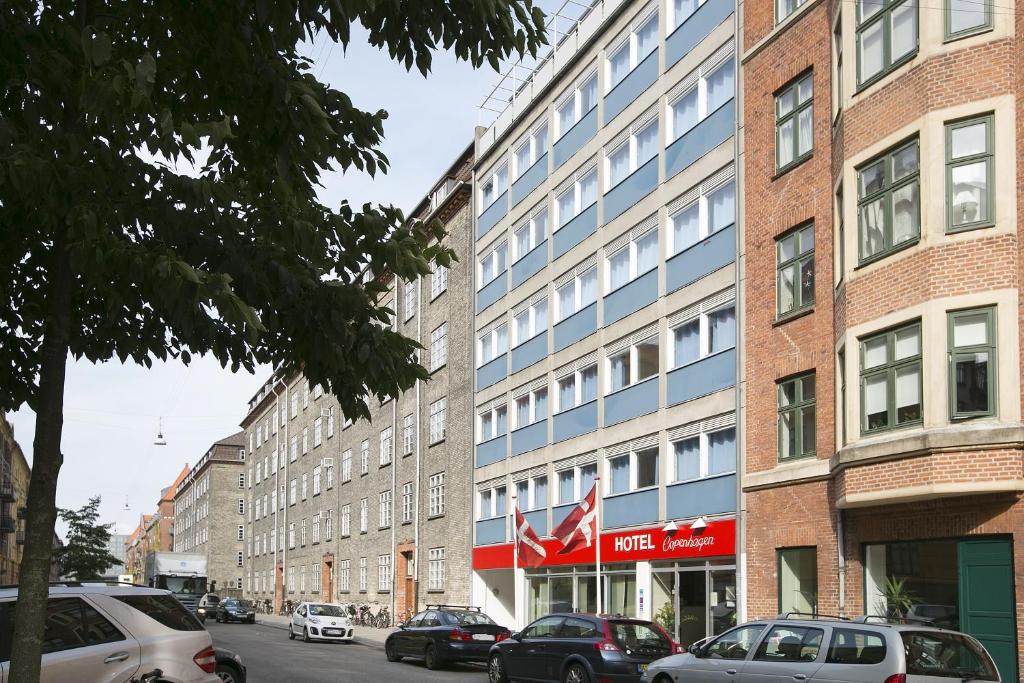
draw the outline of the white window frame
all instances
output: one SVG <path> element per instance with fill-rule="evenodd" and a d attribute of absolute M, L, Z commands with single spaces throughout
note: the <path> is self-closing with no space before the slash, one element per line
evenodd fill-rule
<path fill-rule="evenodd" d="M 508 270 L 509 264 L 509 250 L 508 241 L 505 237 L 498 240 L 491 245 L 479 256 L 477 264 L 477 274 L 479 283 L 478 292 L 502 276 Z M 489 279 L 485 279 L 485 262 L 489 262 L 493 260 L 494 265 L 493 276 Z M 500 252 L 504 250 L 504 263 L 501 262 Z"/>
<path fill-rule="evenodd" d="M 389 489 L 379 494 L 379 521 L 378 529 L 390 528 L 392 521 L 392 493 Z"/>
<path fill-rule="evenodd" d="M 512 327 L 513 339 L 511 346 L 513 348 L 520 345 L 542 333 L 548 331 L 549 305 L 548 296 L 544 296 L 530 304 L 527 308 L 513 317 Z M 527 324 L 528 336 L 522 339 L 518 339 L 519 333 L 519 327 L 518 322 L 520 317 L 525 314 L 528 317 Z M 538 308 L 543 304 L 543 316 L 538 315 Z"/>
<path fill-rule="evenodd" d="M 513 414 L 511 417 L 514 424 L 510 429 L 515 430 L 531 425 L 541 420 L 547 419 L 550 413 L 550 396 L 549 387 L 546 385 L 532 390 L 514 399 L 512 407 Z M 519 402 L 526 398 L 528 406 L 529 421 L 519 425 Z M 545 412 L 542 416 L 537 416 L 537 398 L 540 393 L 545 395 L 547 408 Z"/>
<path fill-rule="evenodd" d="M 431 358 L 431 372 L 435 371 L 447 364 L 448 354 L 448 322 L 445 321 L 431 332 L 431 344 L 430 348 Z"/>
<path fill-rule="evenodd" d="M 391 553 L 378 556 L 378 592 L 390 592 L 391 586 L 391 571 L 392 565 L 391 558 Z"/>
<path fill-rule="evenodd" d="M 411 413 L 403 417 L 403 454 L 408 455 L 413 452 L 415 435 L 414 422 L 414 415 Z"/>
<path fill-rule="evenodd" d="M 298 483 L 296 479 L 292 478 L 289 485 L 289 498 L 288 505 L 295 505 L 297 501 Z"/>
<path fill-rule="evenodd" d="M 360 533 L 367 533 L 368 529 L 368 498 L 362 498 L 360 501 Z"/>
<path fill-rule="evenodd" d="M 380 440 L 379 463 L 382 466 L 390 464 L 393 458 L 393 449 L 394 445 L 393 430 L 393 426 L 388 426 L 380 432 Z"/>
<path fill-rule="evenodd" d="M 446 437 L 446 410 L 447 402 L 446 397 L 442 397 L 430 404 L 429 431 L 429 436 L 430 446 L 443 441 Z"/>
<path fill-rule="evenodd" d="M 302 448 L 301 452 L 304 456 L 309 450 L 309 426 L 303 427 L 302 434 Z"/>
<path fill-rule="evenodd" d="M 570 283 L 565 283 L 560 287 L 555 289 L 553 300 L 554 322 L 556 324 L 580 311 L 590 305 L 596 302 L 599 295 L 597 279 L 597 266 L 596 264 L 577 275 L 575 275 Z M 559 292 L 571 284 L 574 289 L 574 310 L 567 315 L 563 314 Z M 592 301 L 584 302 L 583 297 L 582 281 L 586 275 L 592 273 L 595 281 L 593 289 L 594 293 L 594 298 Z"/>
<path fill-rule="evenodd" d="M 519 509 L 524 512 L 542 510 L 546 510 L 549 505 L 551 488 L 550 484 L 550 480 L 546 473 L 537 476 L 517 481 L 514 485 Z M 545 480 L 548 494 L 547 499 L 539 504 L 536 498 L 537 481 L 542 479 Z M 519 495 L 519 485 L 527 482 L 527 494 L 525 502 Z"/>
<path fill-rule="evenodd" d="M 417 294 L 417 289 L 418 279 L 405 282 L 403 302 L 404 314 L 404 321 L 410 320 L 415 313 Z"/>
<path fill-rule="evenodd" d="M 538 246 L 546 241 L 548 232 L 550 213 L 546 206 L 533 212 L 530 217 L 521 224 L 513 232 L 511 249 L 512 253 L 511 258 L 513 264 L 519 261 L 534 250 Z M 526 231 L 527 238 L 525 250 L 521 250 L 519 235 Z M 541 216 L 545 217 L 542 223 L 537 219 Z"/>
<path fill-rule="evenodd" d="M 606 253 L 603 260 L 604 264 L 605 296 L 623 287 L 649 272 L 657 269 L 661 261 L 659 225 L 655 226 L 627 242 L 627 244 L 610 253 Z M 656 235 L 657 245 L 657 257 L 653 267 L 641 272 L 639 271 L 637 243 L 651 236 L 652 232 Z M 613 289 L 611 279 L 611 259 L 625 250 L 629 251 L 629 272 L 628 279 Z"/>
<path fill-rule="evenodd" d="M 533 129 L 514 146 L 512 158 L 514 175 L 516 180 L 537 163 L 541 156 L 547 153 L 547 148 L 550 144 L 549 126 L 546 117 L 535 124 Z M 527 162 L 524 167 L 520 167 L 520 152 L 525 150 Z M 543 136 L 539 135 L 542 130 Z"/>
<path fill-rule="evenodd" d="M 476 418 L 477 422 L 477 431 L 478 439 L 477 443 L 480 444 L 490 440 L 507 434 L 508 426 L 508 405 L 503 403 L 503 404 L 494 405 L 487 410 L 477 412 Z M 506 431 L 501 433 L 497 432 L 499 422 L 498 417 L 503 410 L 505 413 L 505 419 Z M 484 434 L 484 415 L 489 415 L 491 419 L 491 429 L 489 435 Z"/>
<path fill-rule="evenodd" d="M 308 473 L 303 473 L 301 476 L 301 500 L 305 501 L 308 497 Z"/>
<path fill-rule="evenodd" d="M 671 484 L 699 481 L 704 479 L 732 475 L 736 473 L 735 462 L 733 470 L 709 474 L 708 460 L 709 456 L 709 439 L 714 434 L 730 430 L 734 431 L 734 447 L 736 436 L 736 426 L 732 424 L 701 431 L 695 434 L 669 439 L 669 449 L 671 476 Z M 682 478 L 678 470 L 678 466 L 674 445 L 695 438 L 699 439 L 699 472 L 697 477 Z M 735 459 L 738 460 L 738 452 Z"/>
<path fill-rule="evenodd" d="M 656 35 L 655 50 L 660 45 L 661 39 L 660 25 L 657 7 L 633 22 L 628 34 L 606 49 L 604 61 L 605 71 L 605 95 L 611 92 L 617 85 L 625 80 L 650 53 L 639 55 L 637 33 L 653 18 L 655 22 L 659 24 L 656 28 Z M 628 69 L 618 82 L 612 83 L 611 57 L 619 53 L 620 49 L 628 45 L 629 52 Z"/>
<path fill-rule="evenodd" d="M 322 465 L 316 465 L 313 470 L 313 495 L 314 497 L 321 494 L 322 470 Z"/>
<path fill-rule="evenodd" d="M 658 154 L 660 150 L 660 143 L 658 127 L 659 123 L 657 115 L 651 120 L 640 127 L 635 132 L 631 131 L 625 140 L 611 149 L 606 149 L 603 157 L 605 184 L 604 195 L 630 177 L 641 166 Z M 651 127 L 655 128 L 656 143 L 654 156 L 641 161 L 638 156 L 638 138 L 641 133 L 646 133 Z M 628 161 L 626 174 L 620 179 L 613 183 L 611 177 L 611 157 L 623 149 L 627 147 Z"/>
<path fill-rule="evenodd" d="M 484 489 L 479 490 L 477 496 L 477 520 L 498 519 L 505 517 L 508 513 L 509 503 L 508 490 L 506 484 L 503 484 Z M 506 510 L 498 514 L 496 505 L 497 497 L 496 493 L 500 490 L 505 490 L 505 504 Z"/>
<path fill-rule="evenodd" d="M 363 475 L 368 474 L 369 450 L 369 441 L 364 439 L 361 443 L 360 456 L 360 474 Z"/>
<path fill-rule="evenodd" d="M 701 8 L 708 0 L 696 0 L 697 6 L 692 12 L 684 16 L 680 17 L 676 10 L 675 4 L 675 0 L 669 0 L 667 4 L 667 25 L 670 27 L 667 32 L 669 35 L 680 26 Z"/>
<path fill-rule="evenodd" d="M 350 592 L 351 576 L 351 560 L 346 559 L 339 561 L 339 592 L 347 593 Z"/>
<path fill-rule="evenodd" d="M 321 540 L 320 526 L 321 522 L 321 513 L 313 513 L 311 520 L 311 540 L 313 544 L 319 544 Z"/>
<path fill-rule="evenodd" d="M 735 223 L 736 213 L 735 176 L 718 183 L 707 189 L 702 185 L 697 197 L 674 211 L 668 216 L 667 233 L 667 247 L 668 259 L 702 242 L 712 235 L 728 226 L 723 226 L 712 232 L 711 227 L 711 199 L 716 193 L 724 191 L 731 185 L 733 189 L 733 226 Z M 693 242 L 683 245 L 675 244 L 676 238 L 675 224 L 676 218 L 696 205 L 698 212 L 698 238 Z"/>
<path fill-rule="evenodd" d="M 341 507 L 341 534 L 343 537 L 347 537 L 351 535 L 351 508 L 350 504 L 346 504 Z"/>
<path fill-rule="evenodd" d="M 598 190 L 597 165 L 585 172 L 576 176 L 571 186 L 555 197 L 553 208 L 554 219 L 551 231 L 555 233 L 592 205 L 582 206 L 582 187 L 584 180 L 593 177 L 595 187 L 594 198 L 595 204 L 599 194 Z M 560 199 L 570 192 L 573 192 L 573 214 L 563 221 L 561 216 Z"/>
<path fill-rule="evenodd" d="M 605 473 L 603 491 L 604 496 L 615 496 L 640 491 L 656 489 L 661 485 L 663 478 L 661 472 L 663 460 L 660 444 L 656 443 L 642 448 L 631 448 L 628 452 L 606 457 L 604 467 Z M 648 451 L 654 449 L 657 453 L 656 482 L 653 484 L 642 487 L 638 486 L 638 459 L 639 453 Z M 627 457 L 629 461 L 629 482 L 627 491 L 612 493 L 612 461 Z"/>
<path fill-rule="evenodd" d="M 402 523 L 408 523 L 412 521 L 414 508 L 413 493 L 413 482 L 406 482 L 402 488 Z"/>
<path fill-rule="evenodd" d="M 502 161 L 486 173 L 477 178 L 477 183 L 479 188 L 478 201 L 478 215 L 482 214 L 488 208 L 495 203 L 502 194 L 507 191 L 509 183 L 509 165 L 507 161 Z M 488 202 L 485 198 L 485 191 L 489 183 L 492 187 L 493 195 Z"/>
<path fill-rule="evenodd" d="M 442 265 L 432 262 L 431 287 L 431 302 L 447 290 L 449 270 L 447 266 Z"/>
<path fill-rule="evenodd" d="M 334 436 L 335 428 L 335 424 L 334 407 L 332 406 L 328 408 L 329 413 L 327 423 L 327 438 L 329 439 Z"/>
<path fill-rule="evenodd" d="M 736 74 L 734 57 L 730 57 L 721 61 L 705 71 L 705 67 L 702 65 L 695 83 L 670 99 L 666 99 L 666 126 L 665 145 L 669 146 L 687 133 L 695 128 L 717 109 L 711 109 L 708 98 L 708 82 L 712 76 L 731 64 L 733 69 L 733 84 L 734 90 L 733 99 L 735 99 L 735 84 Z M 675 130 L 674 106 L 692 93 L 695 88 L 697 93 L 697 118 L 691 127 L 681 131 Z"/>
<path fill-rule="evenodd" d="M 313 442 L 313 447 L 316 448 L 322 445 L 323 439 L 323 417 L 317 417 L 314 421 L 314 427 L 313 431 L 314 435 Z"/>
<path fill-rule="evenodd" d="M 736 305 L 734 298 L 685 319 L 671 326 L 668 331 L 669 335 L 667 366 L 671 371 L 698 362 L 712 356 L 735 348 L 735 345 L 712 352 L 710 348 L 710 330 L 709 317 L 717 312 L 731 307 L 735 309 Z M 692 323 L 695 319 L 699 319 L 699 356 L 695 359 L 677 366 L 675 362 L 676 354 L 676 338 L 675 331 L 679 328 Z M 738 335 L 738 329 L 733 335 Z M 736 320 L 737 327 L 740 321 Z"/>
<path fill-rule="evenodd" d="M 597 73 L 596 68 L 589 71 L 583 76 L 566 92 L 560 97 L 554 109 L 553 129 L 554 133 L 553 139 L 558 140 L 570 130 L 585 116 L 597 106 L 598 94 Z M 593 81 L 594 102 L 593 107 L 583 112 L 583 91 Z M 573 116 L 572 123 L 562 129 L 561 110 L 571 101 L 573 109 Z"/>
<path fill-rule="evenodd" d="M 428 580 L 427 591 L 434 591 L 443 592 L 444 588 L 446 569 L 446 551 L 444 547 L 430 548 L 428 551 Z"/>
<path fill-rule="evenodd" d="M 368 566 L 366 557 L 361 557 L 359 560 L 359 592 L 367 592 L 367 574 Z"/>
<path fill-rule="evenodd" d="M 342 468 L 341 473 L 342 483 L 351 481 L 352 475 L 352 449 L 347 449 L 342 453 L 341 464 Z"/>
<path fill-rule="evenodd" d="M 481 367 L 507 353 L 509 349 L 509 331 L 507 322 L 503 322 L 487 332 L 477 337 L 477 358 L 481 361 L 477 367 Z M 500 344 L 501 335 L 498 333 L 504 329 L 504 336 L 505 342 L 503 349 Z M 490 358 L 484 360 L 485 355 L 484 352 L 485 347 L 490 347 Z"/>
<path fill-rule="evenodd" d="M 595 370 L 595 375 L 599 375 L 599 363 L 595 362 L 585 366 L 565 375 L 561 376 L 554 380 L 553 387 L 554 396 L 549 396 L 549 404 L 554 406 L 551 414 L 556 414 L 582 406 L 597 400 L 600 395 L 599 385 L 600 377 L 594 380 L 598 383 L 594 398 L 583 402 L 582 389 L 582 376 L 585 371 L 592 368 Z M 561 383 L 571 377 L 573 381 L 574 404 L 570 406 L 561 406 Z"/>
<path fill-rule="evenodd" d="M 658 331 L 644 338 L 632 343 L 627 347 L 605 355 L 604 363 L 605 371 L 605 395 L 615 393 L 636 385 L 660 374 L 661 370 L 661 344 Z M 643 378 L 639 378 L 639 363 L 638 346 L 651 341 L 652 339 L 659 344 L 659 367 L 657 373 Z M 630 354 L 630 377 L 628 383 L 617 389 L 612 390 L 612 372 L 611 363 L 613 358 L 620 356 L 624 351 Z"/>
<path fill-rule="evenodd" d="M 445 514 L 445 472 L 439 472 L 429 477 L 428 484 L 428 517 L 437 517 Z"/>

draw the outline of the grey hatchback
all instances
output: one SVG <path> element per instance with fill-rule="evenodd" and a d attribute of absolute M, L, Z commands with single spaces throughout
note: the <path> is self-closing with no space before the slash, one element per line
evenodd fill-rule
<path fill-rule="evenodd" d="M 950 679 L 1000 682 L 999 673 L 989 654 L 979 642 L 968 635 L 935 627 L 874 621 L 870 618 L 853 620 L 779 618 L 753 622 L 736 627 L 711 640 L 693 645 L 687 653 L 664 658 L 652 663 L 642 677 L 641 683 L 788 683 L 807 681 L 815 683 L 948 683 Z"/>

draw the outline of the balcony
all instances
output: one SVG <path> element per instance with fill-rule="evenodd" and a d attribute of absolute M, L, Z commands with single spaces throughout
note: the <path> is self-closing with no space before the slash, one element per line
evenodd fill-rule
<path fill-rule="evenodd" d="M 642 415 L 657 411 L 659 407 L 659 377 L 657 375 L 605 396 L 604 403 L 604 426 L 606 427 L 626 421 Z"/>
<path fill-rule="evenodd" d="M 696 281 L 735 261 L 736 247 L 736 229 L 734 224 L 721 229 L 700 242 L 669 258 L 666 262 L 666 291 L 670 293 Z"/>
<path fill-rule="evenodd" d="M 659 50 L 655 49 L 604 97 L 604 120 L 605 126 L 633 102 L 657 80 L 659 69 Z"/>
<path fill-rule="evenodd" d="M 507 214 L 508 208 L 508 191 L 501 194 L 490 206 L 481 213 L 477 220 L 477 239 L 481 238 L 485 235 Z"/>
<path fill-rule="evenodd" d="M 507 376 L 508 354 L 506 353 L 497 357 L 491 361 L 479 367 L 476 372 L 476 391 L 479 391 L 498 382 Z"/>
<path fill-rule="evenodd" d="M 552 441 L 555 443 L 598 430 L 598 421 L 597 400 L 591 401 L 553 415 L 553 434 Z"/>
<path fill-rule="evenodd" d="M 0 533 L 6 533 L 4 534 L 15 533 L 17 525 L 14 518 L 5 517 L 0 519 Z"/>
<path fill-rule="evenodd" d="M 505 459 L 507 454 L 507 435 L 503 434 L 486 441 L 482 442 L 476 446 L 476 451 L 475 466 L 479 468 Z"/>
<path fill-rule="evenodd" d="M 673 484 L 666 486 L 666 514 L 669 519 L 682 519 L 707 515 L 721 514 L 735 511 L 737 498 L 736 489 L 737 483 L 735 474 L 719 476 Z"/>
<path fill-rule="evenodd" d="M 547 440 L 548 423 L 547 419 L 541 419 L 531 424 L 512 431 L 511 436 L 511 454 L 513 457 L 542 447 L 547 445 L 548 439 Z"/>
<path fill-rule="evenodd" d="M 0 501 L 14 501 L 16 498 L 16 494 L 13 483 L 10 479 L 6 479 L 0 482 Z"/>
<path fill-rule="evenodd" d="M 660 517 L 659 512 L 659 494 L 658 487 L 605 497 L 602 504 L 603 529 L 637 525 L 658 521 Z"/>
<path fill-rule="evenodd" d="M 559 168 L 596 135 L 598 129 L 597 122 L 597 107 L 595 106 L 555 142 L 553 148 L 553 161 L 555 170 Z"/>
<path fill-rule="evenodd" d="M 594 333 L 597 328 L 597 306 L 596 302 L 588 305 L 567 318 L 553 325 L 554 343 L 554 351 L 557 352 Z"/>
<path fill-rule="evenodd" d="M 604 196 L 604 206 L 603 221 L 607 224 L 631 208 L 654 190 L 658 184 L 659 154 L 649 160 L 607 192 Z"/>
<path fill-rule="evenodd" d="M 547 347 L 548 335 L 546 329 L 530 339 L 515 347 L 511 351 L 511 373 L 515 373 L 530 366 L 543 359 L 547 354 Z"/>
<path fill-rule="evenodd" d="M 672 406 L 734 386 L 736 382 L 736 349 L 729 349 L 675 369 L 667 373 L 667 405 Z"/>
<path fill-rule="evenodd" d="M 613 291 L 604 297 L 604 324 L 607 326 L 656 301 L 658 293 L 658 269 L 655 268 Z"/>
<path fill-rule="evenodd" d="M 479 313 L 491 305 L 496 301 L 506 294 L 508 278 L 507 271 L 503 271 L 493 280 L 479 290 L 476 297 L 476 312 Z"/>
<path fill-rule="evenodd" d="M 735 130 L 735 99 L 730 99 L 698 124 L 666 147 L 665 153 L 666 165 L 666 179 L 670 179 L 687 168 L 731 137 Z"/>
<path fill-rule="evenodd" d="M 484 545 L 502 543 L 508 541 L 507 530 L 507 516 L 502 516 L 495 518 L 480 520 L 476 522 L 475 545 Z"/>
<path fill-rule="evenodd" d="M 514 288 L 525 282 L 531 277 L 545 267 L 548 261 L 547 246 L 549 241 L 545 240 L 517 261 L 511 265 L 511 287 Z"/>
<path fill-rule="evenodd" d="M 706 0 L 708 1 L 692 14 L 666 38 L 666 70 L 674 65 L 702 41 L 718 26 L 734 13 L 734 0 Z"/>
<path fill-rule="evenodd" d="M 548 157 L 546 152 L 512 184 L 511 191 L 511 205 L 514 207 L 531 193 L 547 176 L 547 167 Z"/>
<path fill-rule="evenodd" d="M 597 227 L 597 206 L 595 202 L 553 233 L 553 258 L 557 259 L 595 232 Z"/>

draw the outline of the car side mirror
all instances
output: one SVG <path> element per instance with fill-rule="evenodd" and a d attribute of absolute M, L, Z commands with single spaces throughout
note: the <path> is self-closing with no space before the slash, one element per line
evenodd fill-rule
<path fill-rule="evenodd" d="M 704 650 L 703 643 L 697 642 L 698 643 L 691 644 L 688 649 L 689 653 L 698 658 L 703 657 Z"/>
<path fill-rule="evenodd" d="M 518 641 L 521 640 L 521 632 L 514 632 L 510 634 L 509 639 Z"/>
<path fill-rule="evenodd" d="M 396 625 L 401 630 L 405 630 L 407 627 L 407 622 L 402 622 Z"/>

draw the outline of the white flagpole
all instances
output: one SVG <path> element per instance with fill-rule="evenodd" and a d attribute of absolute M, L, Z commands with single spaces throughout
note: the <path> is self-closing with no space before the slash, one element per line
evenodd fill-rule
<path fill-rule="evenodd" d="M 512 515 L 513 537 L 513 593 L 513 621 L 517 626 L 518 622 L 518 605 L 519 583 L 517 574 L 518 566 L 518 538 L 519 530 L 516 524 L 516 512 L 518 509 L 517 496 L 512 494 L 513 510 Z"/>
<path fill-rule="evenodd" d="M 600 483 L 601 479 L 599 476 L 595 478 L 595 527 L 596 561 L 597 593 L 597 614 L 603 614 L 603 593 L 601 563 L 601 544 L 600 540 L 602 523 L 601 525 L 600 502 L 601 498 Z"/>

